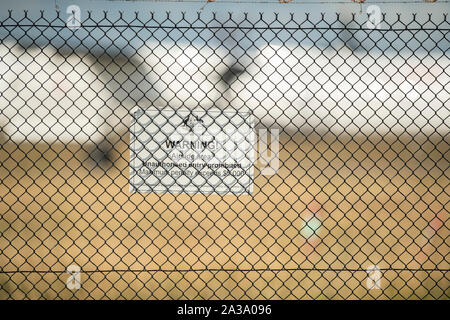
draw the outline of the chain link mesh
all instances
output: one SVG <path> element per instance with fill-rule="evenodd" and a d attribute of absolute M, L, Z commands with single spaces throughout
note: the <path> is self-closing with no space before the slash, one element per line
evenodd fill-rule
<path fill-rule="evenodd" d="M 0 23 L 0 299 L 300 299 L 449 299 L 449 74 L 449 21 L 447 15 L 422 17 L 410 16 L 383 17 L 381 28 L 370 29 L 360 16 L 212 14 L 106 14 L 96 17 L 89 13 L 78 28 L 68 28 L 63 15 L 12 13 Z M 188 108 L 250 110 L 256 118 L 256 129 L 279 128 L 279 167 L 274 175 L 262 175 L 256 166 L 252 195 L 214 194 L 129 193 L 130 111 L 137 105 Z M 81 267 L 81 287 L 76 290 L 67 286 L 69 265 Z"/>

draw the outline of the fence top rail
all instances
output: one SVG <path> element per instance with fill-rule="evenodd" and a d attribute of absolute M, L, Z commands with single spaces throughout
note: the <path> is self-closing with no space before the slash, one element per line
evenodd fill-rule
<path fill-rule="evenodd" d="M 292 13 L 288 14 L 270 13 L 262 13 L 200 12 L 192 13 L 167 11 L 164 15 L 153 12 L 126 12 L 121 11 L 113 12 L 105 11 L 101 14 L 94 14 L 91 10 L 82 13 L 79 23 L 82 28 L 130 28 L 168 29 L 172 28 L 181 29 L 204 29 L 281 30 L 307 30 L 311 29 L 326 30 L 348 30 L 391 31 L 432 31 L 436 30 L 445 31 L 450 31 L 450 20 L 447 13 L 438 14 L 390 14 L 382 13 L 380 22 L 382 26 L 378 28 L 368 28 L 367 23 L 369 15 L 365 13 L 359 14 L 351 13 L 347 14 L 339 13 L 332 14 L 320 13 Z M 46 11 L 42 10 L 37 14 L 26 11 L 18 11 L 8 10 L 8 14 L 0 20 L 0 27 L 19 27 L 66 28 L 69 14 L 59 11 Z"/>

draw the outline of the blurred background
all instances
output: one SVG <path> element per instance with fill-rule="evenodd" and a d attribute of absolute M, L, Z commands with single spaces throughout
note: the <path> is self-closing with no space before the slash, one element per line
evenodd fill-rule
<path fill-rule="evenodd" d="M 407 298 L 448 299 L 449 295 L 449 74 L 449 2 L 395 1 L 344 1 L 279 3 L 275 1 L 156 2 L 150 1 L 51 1 L 0 3 L 0 111 L 0 299 L 53 298 L 259 299 L 403 299 Z M 280 129 L 280 166 L 275 175 L 263 176 L 256 165 L 253 195 L 129 194 L 129 112 L 136 106 L 149 106 L 251 110 L 256 118 L 256 128 Z M 375 4 L 385 16 L 376 30 L 367 27 L 367 8 Z M 75 291 L 67 287 L 68 267 L 74 265 L 81 267 L 81 287 Z M 82 26 L 74 30 L 64 26 L 74 5 L 80 6 Z M 379 287 L 369 287 L 367 281 L 378 280 Z"/>

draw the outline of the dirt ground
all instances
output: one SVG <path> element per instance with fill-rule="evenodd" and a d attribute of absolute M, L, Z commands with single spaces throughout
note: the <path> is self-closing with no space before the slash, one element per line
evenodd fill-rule
<path fill-rule="evenodd" d="M 188 298 L 192 299 L 213 298 L 335 299 L 350 298 L 449 298 L 449 163 L 449 136 L 360 136 L 308 135 L 283 133 L 281 137 L 280 168 L 275 176 L 262 176 L 256 169 L 253 195 L 129 194 L 128 137 L 116 144 L 109 156 L 111 162 L 98 167 L 89 157 L 90 147 L 76 144 L 16 144 L 3 139 L 0 150 L 0 299 L 43 298 Z M 82 288 L 76 292 L 66 288 L 67 266 L 74 264 L 82 267 Z M 366 284 L 368 277 L 367 268 L 373 264 L 381 269 L 381 290 L 368 290 Z"/>

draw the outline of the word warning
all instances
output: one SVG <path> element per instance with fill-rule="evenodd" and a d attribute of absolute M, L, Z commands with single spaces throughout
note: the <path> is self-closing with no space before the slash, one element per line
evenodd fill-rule
<path fill-rule="evenodd" d="M 253 190 L 253 167 L 255 152 L 254 120 L 250 112 L 217 109 L 197 110 L 149 107 L 139 108 L 132 113 L 130 140 L 130 192 L 211 193 L 218 193 L 251 194 Z"/>

